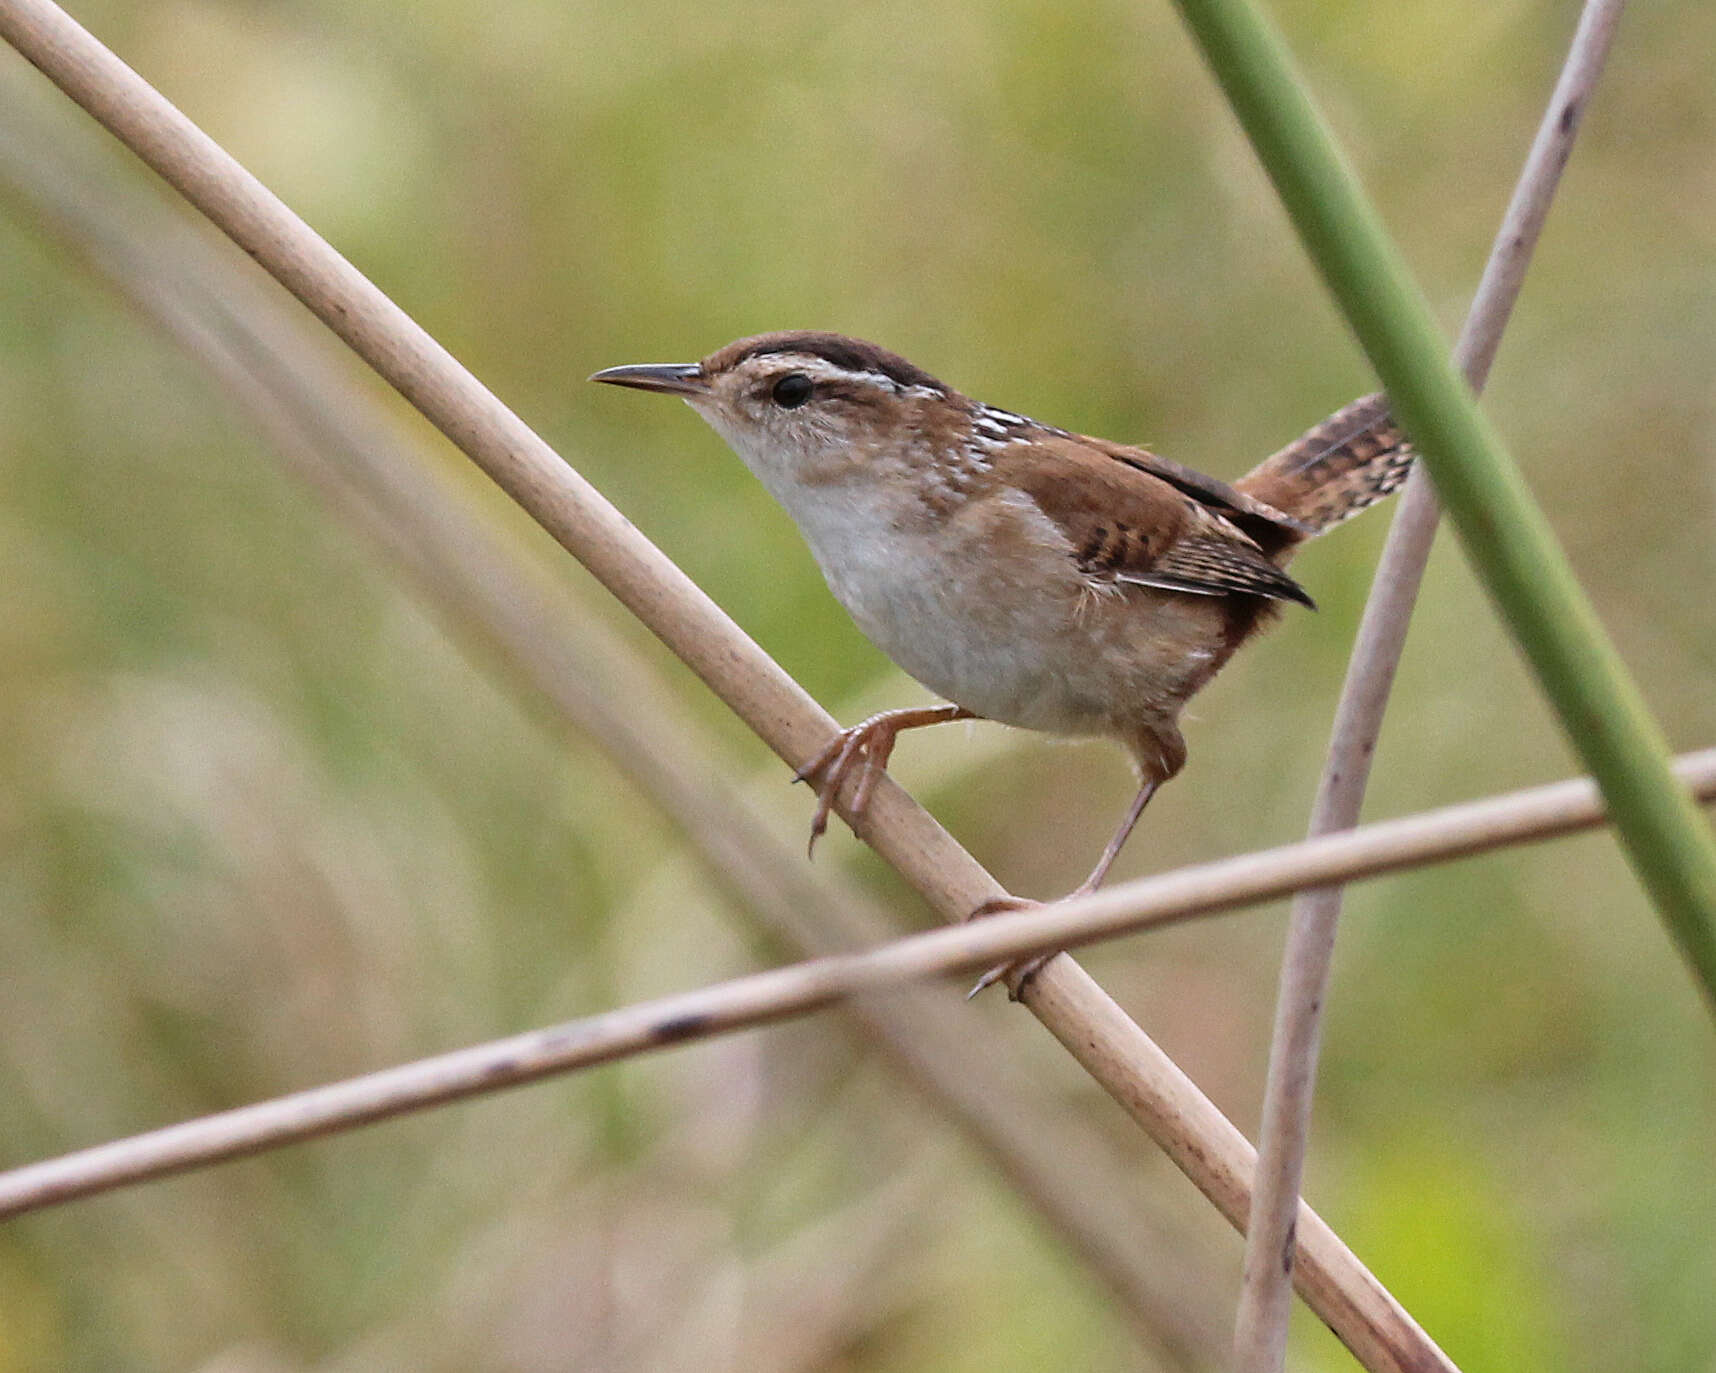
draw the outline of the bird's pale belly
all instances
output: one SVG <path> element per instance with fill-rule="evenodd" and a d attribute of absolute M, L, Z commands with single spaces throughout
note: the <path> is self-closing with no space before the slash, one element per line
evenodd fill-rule
<path fill-rule="evenodd" d="M 982 717 L 1025 728 L 1070 735 L 1127 733 L 1141 719 L 1172 723 L 1185 699 L 1204 681 L 1221 641 L 1221 615 L 1215 599 L 1135 587 L 1097 592 L 1090 589 L 1070 566 L 1060 584 L 1010 588 L 986 582 L 961 574 L 982 564 L 902 553 L 885 563 L 845 561 L 838 569 L 823 568 L 831 589 L 864 633 L 907 673 L 934 692 Z"/>

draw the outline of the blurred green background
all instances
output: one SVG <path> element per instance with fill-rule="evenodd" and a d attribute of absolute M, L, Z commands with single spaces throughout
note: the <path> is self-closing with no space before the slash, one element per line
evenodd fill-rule
<path fill-rule="evenodd" d="M 877 339 L 982 399 L 1234 476 L 1371 383 L 1167 4 L 867 4 L 89 0 L 76 14 L 272 187 L 540 430 L 841 718 L 922 698 L 843 618 L 782 514 L 688 411 L 582 382 L 612 363 L 689 359 L 758 329 L 820 326 Z M 0 1160 L 12 1163 L 744 970 L 776 957 L 640 796 L 588 747 L 549 728 L 277 460 L 209 378 L 0 202 Z M 1115 1369 L 1149 1365 L 1101 1290 L 965 1145 L 835 1023 L 820 1019 L 710 1044 L 31 1217 L 0 1228 L 0 1370 Z M 1708 1016 L 1608 839 L 1597 836 L 1373 884 L 1352 894 L 1335 978 L 1308 1195 L 1463 1368 L 1716 1368 L 1716 1059 Z M 1686 0 L 1629 14 L 1494 375 L 1489 403 L 1677 748 L 1716 740 L 1716 9 Z M 1450 332 L 1456 327 L 1577 16 L 1575 4 L 1290 3 L 1273 8 Z M 1154 804 L 1120 877 L 1298 836 L 1385 513 L 1317 543 L 1294 568 L 1323 610 L 1292 614 L 1193 705 L 1188 772 Z M 1371 788 L 1377 817 L 1568 774 L 1571 758 L 1450 540 L 1435 557 Z M 894 770 L 1015 891 L 1048 896 L 1084 873 L 1131 787 L 1120 754 L 980 728 L 906 740 Z M 1244 1129 L 1255 1124 L 1283 921 L 1278 908 L 1105 946 L 1087 964 Z M 1225 1314 L 1237 1281 L 1239 1242 L 1024 1015 L 997 1001 L 970 1009 L 972 1033 L 1032 1070 L 1045 1098 L 1097 1122 L 1195 1242 L 1160 1261 L 1195 1272 Z M 796 847 L 810 808 L 774 760 L 658 649 L 644 645 Z M 0 102 L 35 112 L 47 142 L 87 146 L 87 122 L 6 52 Z M 423 444 L 489 523 L 540 552 L 543 537 L 440 442 Z M 1295 1367 L 1342 1369 L 1352 1361 L 1308 1318 L 1295 1334 Z M 898 894 L 840 826 L 817 856 Z M 623 619 L 566 559 L 559 575 L 603 619 Z M 149 178 L 116 152 L 107 172 L 150 193 Z"/>

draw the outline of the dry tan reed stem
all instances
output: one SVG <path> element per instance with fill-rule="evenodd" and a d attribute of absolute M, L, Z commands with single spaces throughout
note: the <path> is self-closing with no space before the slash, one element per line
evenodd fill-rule
<path fill-rule="evenodd" d="M 684 661 L 783 758 L 795 767 L 816 754 L 835 723 L 692 582 L 463 367 L 222 149 L 50 0 L 0 0 L 0 34 L 281 282 L 501 486 Z M 1226 1197 L 1236 1177 L 1249 1187 L 1250 1153 L 1208 1100 L 1070 959 L 1061 957 L 1031 980 L 1024 1003 L 1211 1197 Z M 1364 1267 L 1319 1224 L 1304 1224 L 1299 1291 L 1367 1369 L 1452 1368 L 1451 1363 Z M 896 785 L 879 785 L 855 829 L 944 915 L 956 920 L 1002 893 L 997 883 Z M 1207 1139 L 1183 1133 L 1208 1127 Z"/>
<path fill-rule="evenodd" d="M 1074 946 L 1228 910 L 1307 889 L 1571 834 L 1604 823 L 1601 799 L 1589 779 L 1574 779 L 1470 802 L 1137 880 L 1050 906 L 907 936 L 869 952 L 835 955 L 747 976 L 154 1131 L 0 1174 L 0 1218 L 135 1183 L 620 1058 L 807 1013 L 843 999 L 883 993 L 903 982 L 967 971 L 1048 948 Z M 1180 1132 L 1182 1149 L 1213 1149 L 1218 1180 L 1211 1199 L 1233 1220 L 1245 1218 L 1253 1156 L 1245 1140 L 1211 1108 L 1192 1108 L 1203 1124 Z M 1716 747 L 1677 759 L 1676 773 L 1702 802 L 1716 801 Z M 1299 1216 L 1307 1272 L 1337 1240 L 1306 1207 Z M 1128 1031 L 1120 1025 L 1102 1027 L 1088 1042 L 1069 1046 L 1082 1061 Z M 1142 1092 L 1127 1105 L 1138 1112 L 1160 1109 Z"/>
<path fill-rule="evenodd" d="M 1237 1373 L 1276 1373 L 1284 1367 L 1291 1302 L 1292 1235 L 1309 1135 L 1320 1035 L 1342 898 L 1340 887 L 1302 891 L 1295 899 L 1285 948 L 1259 1130 L 1259 1166 L 1246 1229 L 1246 1247 L 1235 1327 L 1233 1365 Z M 1421 464 L 1402 493 L 1355 642 L 1309 827 L 1312 836 L 1349 828 L 1359 820 L 1374 751 L 1440 512 Z M 1582 114 L 1602 71 L 1625 0 L 1589 0 L 1495 238 L 1454 356 L 1475 390 L 1482 391 L 1576 137 Z"/>

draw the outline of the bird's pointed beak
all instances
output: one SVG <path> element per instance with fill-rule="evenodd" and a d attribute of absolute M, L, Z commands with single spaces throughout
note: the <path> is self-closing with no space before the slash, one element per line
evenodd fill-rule
<path fill-rule="evenodd" d="M 691 397 L 705 395 L 709 391 L 700 364 L 643 364 L 616 366 L 596 372 L 588 380 L 649 391 Z"/>

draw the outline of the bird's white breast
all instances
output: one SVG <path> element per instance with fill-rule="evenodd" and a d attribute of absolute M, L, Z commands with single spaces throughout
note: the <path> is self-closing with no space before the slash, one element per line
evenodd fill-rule
<path fill-rule="evenodd" d="M 1093 693 L 1083 693 L 1062 649 L 1080 593 L 1070 559 L 1061 585 L 1044 585 L 1025 576 L 1010 586 L 1005 572 L 997 575 L 996 549 L 981 547 L 993 529 L 956 513 L 933 521 L 888 503 L 842 492 L 840 499 L 806 501 L 791 511 L 804 533 L 831 589 L 864 633 L 900 667 L 931 690 L 983 717 L 1025 727 L 1069 733 L 1104 732 L 1107 723 Z M 1051 545 L 1065 542 L 1033 509 L 1023 518 L 1041 520 L 1045 528 L 1030 531 Z M 1066 557 L 1056 546 L 1053 567 Z"/>

